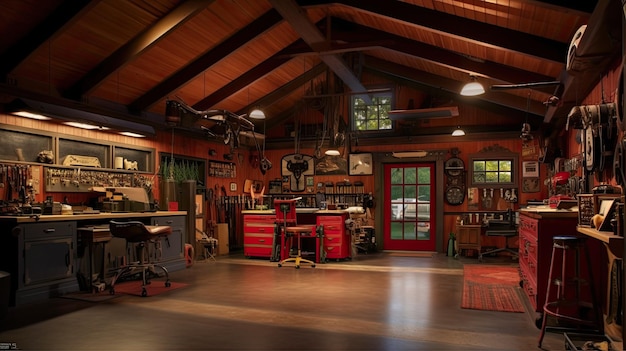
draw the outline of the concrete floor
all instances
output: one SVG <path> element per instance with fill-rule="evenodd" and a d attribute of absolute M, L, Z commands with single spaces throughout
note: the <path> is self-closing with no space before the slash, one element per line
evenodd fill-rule
<path fill-rule="evenodd" d="M 266 260 L 244 258 L 238 255 L 221 256 L 215 261 L 196 262 L 191 268 L 170 274 L 173 281 L 190 283 L 188 287 L 145 298 L 118 294 L 115 298 L 98 303 L 59 298 L 52 298 L 46 302 L 10 308 L 8 317 L 1 324 L 0 343 L 14 343 L 23 350 L 350 350 L 537 350 L 539 332 L 534 323 L 535 312 L 513 313 L 460 309 L 463 279 L 463 264 L 478 264 L 475 258 L 454 259 L 438 253 L 433 257 L 397 257 L 384 252 L 359 256 L 351 261 L 320 264 L 315 268 L 285 266 L 281 268 Z M 545 350 L 564 350 L 564 343 L 562 334 L 548 333 L 543 344 Z M 509 260 L 494 262 L 497 258 L 482 264 L 517 264 Z"/>

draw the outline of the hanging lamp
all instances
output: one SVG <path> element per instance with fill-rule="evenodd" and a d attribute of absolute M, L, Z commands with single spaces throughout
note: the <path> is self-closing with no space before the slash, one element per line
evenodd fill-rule
<path fill-rule="evenodd" d="M 460 93 L 463 96 L 475 96 L 480 95 L 485 93 L 485 90 L 481 83 L 477 81 L 477 77 L 474 75 L 470 75 L 470 79 L 471 81 L 464 85 Z"/>
<path fill-rule="evenodd" d="M 458 126 L 457 129 L 454 130 L 451 135 L 455 137 L 461 136 L 465 136 L 466 135 L 465 131 Z"/>

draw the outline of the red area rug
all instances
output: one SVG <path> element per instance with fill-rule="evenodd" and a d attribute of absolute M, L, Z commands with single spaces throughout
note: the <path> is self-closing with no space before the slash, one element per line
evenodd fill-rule
<path fill-rule="evenodd" d="M 525 312 L 524 306 L 518 292 L 520 277 L 517 267 L 485 265 L 464 265 L 464 283 L 461 307 L 468 309 L 486 310 L 508 312 Z"/>
<path fill-rule="evenodd" d="M 188 284 L 184 283 L 172 282 L 170 287 L 165 287 L 165 281 L 161 280 L 152 280 L 151 284 L 146 286 L 147 294 L 148 297 L 157 295 L 188 286 Z M 141 296 L 142 290 L 142 281 L 129 281 L 115 284 L 115 294 L 123 294 Z"/>

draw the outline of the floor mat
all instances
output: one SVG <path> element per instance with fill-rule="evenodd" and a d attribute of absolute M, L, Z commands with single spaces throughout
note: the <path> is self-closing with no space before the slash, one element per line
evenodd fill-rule
<path fill-rule="evenodd" d="M 171 282 L 171 285 L 168 287 L 165 286 L 165 281 L 159 280 L 153 280 L 150 284 L 146 286 L 147 296 L 153 296 L 168 292 L 176 289 L 183 288 L 190 284 L 175 282 Z M 129 281 L 115 284 L 115 294 L 123 294 L 141 296 L 142 294 L 142 281 Z"/>
<path fill-rule="evenodd" d="M 509 312 L 525 312 L 524 306 L 518 292 L 520 279 L 517 267 L 504 266 L 468 265 L 464 265 L 464 283 L 461 307 L 468 309 L 487 310 Z"/>
<path fill-rule="evenodd" d="M 110 300 L 121 295 L 111 295 L 108 289 L 102 292 L 96 293 L 81 291 L 70 293 L 60 296 L 62 298 L 84 301 L 93 302 L 100 302 Z"/>

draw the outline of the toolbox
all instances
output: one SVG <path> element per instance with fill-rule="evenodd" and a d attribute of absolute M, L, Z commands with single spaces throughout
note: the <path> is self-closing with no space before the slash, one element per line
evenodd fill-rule
<path fill-rule="evenodd" d="M 568 350 L 616 350 L 612 345 L 612 340 L 607 336 L 603 334 L 574 333 L 573 333 L 564 333 L 565 349 Z M 606 345 L 607 348 L 601 348 Z M 607 343 L 603 345 L 602 343 Z"/>

